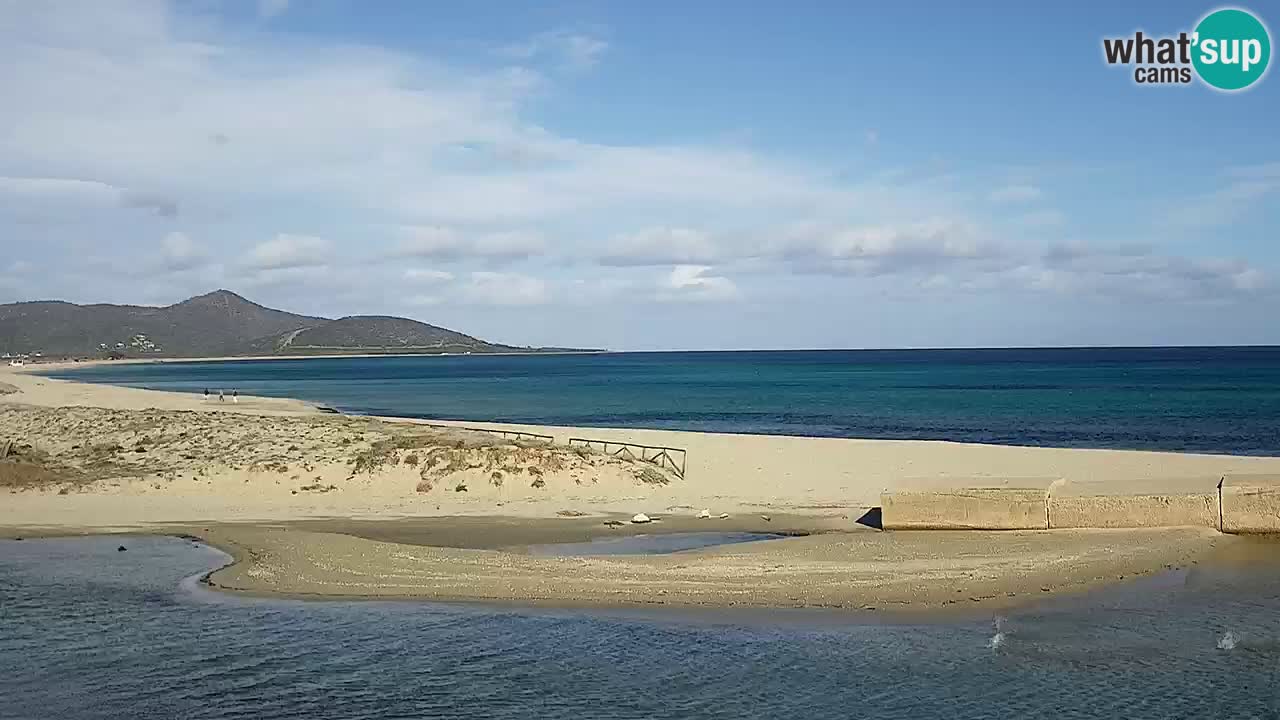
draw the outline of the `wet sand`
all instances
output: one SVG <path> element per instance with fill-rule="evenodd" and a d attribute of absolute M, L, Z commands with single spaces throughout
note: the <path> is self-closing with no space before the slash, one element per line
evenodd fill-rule
<path fill-rule="evenodd" d="M 658 555 L 606 556 L 532 556 L 522 550 L 531 542 L 574 542 L 585 535 L 608 536 L 615 530 L 590 530 L 584 524 L 495 518 L 488 521 L 425 520 L 416 528 L 406 521 L 390 532 L 395 544 L 362 536 L 386 537 L 386 528 L 338 521 L 272 528 L 233 526 L 188 527 L 187 532 L 229 552 L 238 562 L 209 575 L 211 587 L 247 594 L 315 598 L 417 598 L 443 601 L 512 602 L 557 606 L 639 606 L 930 610 L 1008 607 L 1035 601 L 1050 593 L 1077 592 L 1108 583 L 1190 565 L 1236 539 L 1197 529 L 978 533 L 972 532 L 833 532 L 811 527 L 814 534 Z M 755 525 L 738 525 L 733 530 L 757 530 Z M 787 528 L 799 532 L 803 523 L 788 523 Z M 453 547 L 437 545 L 445 535 Z"/>

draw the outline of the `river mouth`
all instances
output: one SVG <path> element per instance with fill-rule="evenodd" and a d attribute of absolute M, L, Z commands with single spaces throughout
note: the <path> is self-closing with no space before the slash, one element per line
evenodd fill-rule
<path fill-rule="evenodd" d="M 625 555 L 661 555 L 738 544 L 782 539 L 792 535 L 780 533 L 746 532 L 676 532 L 656 534 L 640 534 L 621 537 L 603 537 L 581 542 L 555 543 L 532 545 L 527 547 L 528 554 L 540 556 L 602 556 Z"/>
<path fill-rule="evenodd" d="M 754 717 L 848 718 L 851 713 L 892 720 L 938 717 L 960 720 L 996 717 L 1058 718 L 1274 717 L 1280 702 L 1280 572 L 1280 547 L 1263 542 L 1227 543 L 1222 562 L 1206 560 L 1183 572 L 981 617 L 917 621 L 871 614 L 704 609 L 686 610 L 549 610 L 410 602 L 309 602 L 191 593 L 181 579 L 226 562 L 226 556 L 204 545 L 167 537 L 118 535 L 0 542 L 0 692 L 7 717 L 55 717 L 70 720 L 131 720 L 136 717 L 455 717 L 467 720 L 523 720 L 536 700 L 541 719 L 680 717 L 701 720 Z"/>

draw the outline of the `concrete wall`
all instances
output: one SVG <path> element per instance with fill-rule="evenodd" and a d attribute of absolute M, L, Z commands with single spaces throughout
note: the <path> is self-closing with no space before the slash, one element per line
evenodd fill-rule
<path fill-rule="evenodd" d="M 1280 533 L 1280 475 L 1227 475 L 1222 479 L 1221 494 L 1222 531 L 1229 533 Z"/>
<path fill-rule="evenodd" d="M 1229 475 L 1221 477 L 1164 478 L 1138 481 L 1069 483 L 1061 480 L 982 478 L 944 481 L 938 488 L 904 482 L 909 489 L 886 491 L 881 496 L 883 529 L 889 530 L 964 529 L 995 530 L 1095 528 L 1209 527 L 1228 533 L 1280 533 L 1280 475 Z"/>
<path fill-rule="evenodd" d="M 1192 526 L 1218 528 L 1220 519 L 1218 496 L 1219 477 L 1170 478 L 1119 483 L 1098 482 L 1086 483 L 1064 483 L 1051 488 L 1048 501 L 1049 528 L 1136 528 Z"/>
<path fill-rule="evenodd" d="M 881 495 L 883 529 L 971 529 L 992 530 L 1047 529 L 1046 510 L 1046 488 L 964 488 L 960 489 L 919 490 L 886 492 Z"/>

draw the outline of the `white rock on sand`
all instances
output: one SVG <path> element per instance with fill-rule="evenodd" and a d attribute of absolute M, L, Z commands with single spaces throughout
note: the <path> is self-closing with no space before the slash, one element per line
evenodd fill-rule
<path fill-rule="evenodd" d="M 711 517 L 710 513 L 708 509 L 703 509 L 695 516 L 699 519 L 706 519 Z"/>
<path fill-rule="evenodd" d="M 631 522 L 634 524 L 644 524 L 652 522 L 652 519 L 644 513 L 638 513 L 632 517 Z"/>

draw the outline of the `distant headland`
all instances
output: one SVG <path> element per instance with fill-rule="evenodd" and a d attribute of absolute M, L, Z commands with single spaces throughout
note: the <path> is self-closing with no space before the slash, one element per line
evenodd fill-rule
<path fill-rule="evenodd" d="M 259 305 L 231 291 L 221 289 L 164 307 L 102 304 L 81 305 L 62 301 L 20 302 L 0 305 L 0 353 L 10 358 L 80 358 L 97 359 L 336 355 L 355 354 L 444 354 L 590 351 L 571 348 L 522 347 L 489 342 L 449 329 L 397 316 L 348 316 L 334 319 L 296 314 Z"/>

